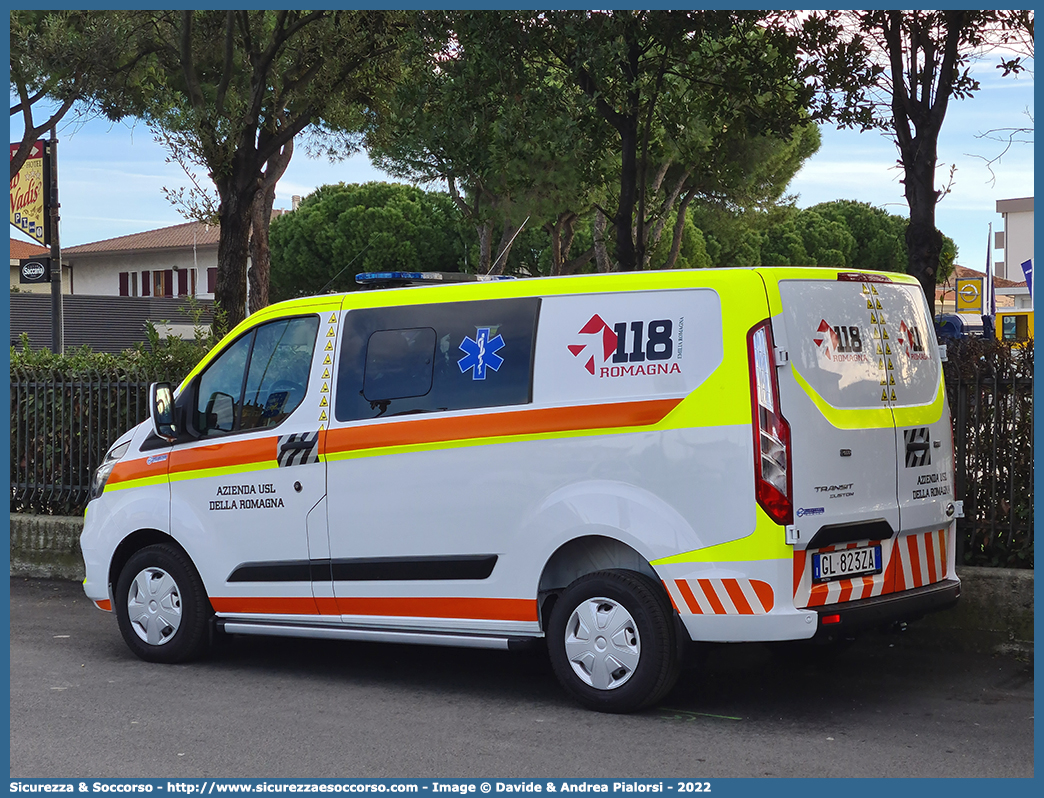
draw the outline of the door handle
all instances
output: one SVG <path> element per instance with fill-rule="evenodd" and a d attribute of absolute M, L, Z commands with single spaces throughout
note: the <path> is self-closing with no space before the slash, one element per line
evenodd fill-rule
<path fill-rule="evenodd" d="M 284 450 L 303 450 L 315 448 L 317 441 L 315 440 L 299 440 L 297 441 L 291 441 L 283 443 L 280 448 Z"/>
<path fill-rule="evenodd" d="M 926 451 L 931 447 L 928 441 L 912 441 L 906 444 L 906 452 L 911 452 Z"/>

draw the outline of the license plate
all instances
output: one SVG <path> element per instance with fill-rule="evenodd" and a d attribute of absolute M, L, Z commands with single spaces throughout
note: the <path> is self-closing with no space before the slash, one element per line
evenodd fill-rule
<path fill-rule="evenodd" d="M 812 554 L 813 582 L 822 582 L 864 575 L 881 573 L 881 545 L 841 550 Z"/>

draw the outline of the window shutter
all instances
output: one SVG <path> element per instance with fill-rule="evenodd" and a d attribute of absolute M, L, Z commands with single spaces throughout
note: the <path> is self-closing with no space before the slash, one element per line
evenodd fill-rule
<path fill-rule="evenodd" d="M 173 270 L 163 270 L 163 297 L 173 297 Z"/>
<path fill-rule="evenodd" d="M 119 272 L 119 296 L 130 296 L 129 285 L 129 272 Z"/>
<path fill-rule="evenodd" d="M 217 268 L 207 268 L 207 292 L 211 294 L 215 293 L 216 289 Z"/>
<path fill-rule="evenodd" d="M 149 271 L 142 271 L 142 296 L 150 296 L 150 276 L 151 276 Z"/>
<path fill-rule="evenodd" d="M 178 296 L 184 296 L 188 294 L 188 269 L 181 269 L 176 270 L 177 274 L 178 289 L 177 292 Z"/>

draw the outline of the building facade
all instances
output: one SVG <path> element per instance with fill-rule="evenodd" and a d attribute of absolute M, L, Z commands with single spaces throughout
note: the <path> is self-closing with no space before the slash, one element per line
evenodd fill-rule
<path fill-rule="evenodd" d="M 1034 225 L 1033 197 L 1023 198 L 1000 200 L 996 202 L 996 210 L 1002 217 L 1003 229 L 994 234 L 994 246 L 998 256 L 994 259 L 997 276 L 1017 282 L 1025 279 L 1021 264 L 1033 258 L 1034 242 Z"/>
<path fill-rule="evenodd" d="M 67 260 L 73 273 L 74 293 L 99 296 L 152 297 L 161 298 L 194 297 L 204 300 L 212 299 L 216 280 L 219 227 L 194 222 L 178 225 L 71 247 L 63 250 L 63 265 Z"/>

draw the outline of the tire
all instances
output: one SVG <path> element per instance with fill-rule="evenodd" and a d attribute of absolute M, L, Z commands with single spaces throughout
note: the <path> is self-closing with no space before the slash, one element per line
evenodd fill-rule
<path fill-rule="evenodd" d="M 632 712 L 657 703 L 667 694 L 677 680 L 680 668 L 671 608 L 660 586 L 644 575 L 632 571 L 608 570 L 587 575 L 573 582 L 560 596 L 553 607 L 548 628 L 548 648 L 553 670 L 566 691 L 584 706 L 597 711 L 616 713 Z"/>
<path fill-rule="evenodd" d="M 120 573 L 114 597 L 115 610 L 121 634 L 130 649 L 140 658 L 150 662 L 175 663 L 187 661 L 201 656 L 209 646 L 208 624 L 213 611 L 199 575 L 189 559 L 179 548 L 166 544 L 157 544 L 143 548 L 131 556 Z"/>

